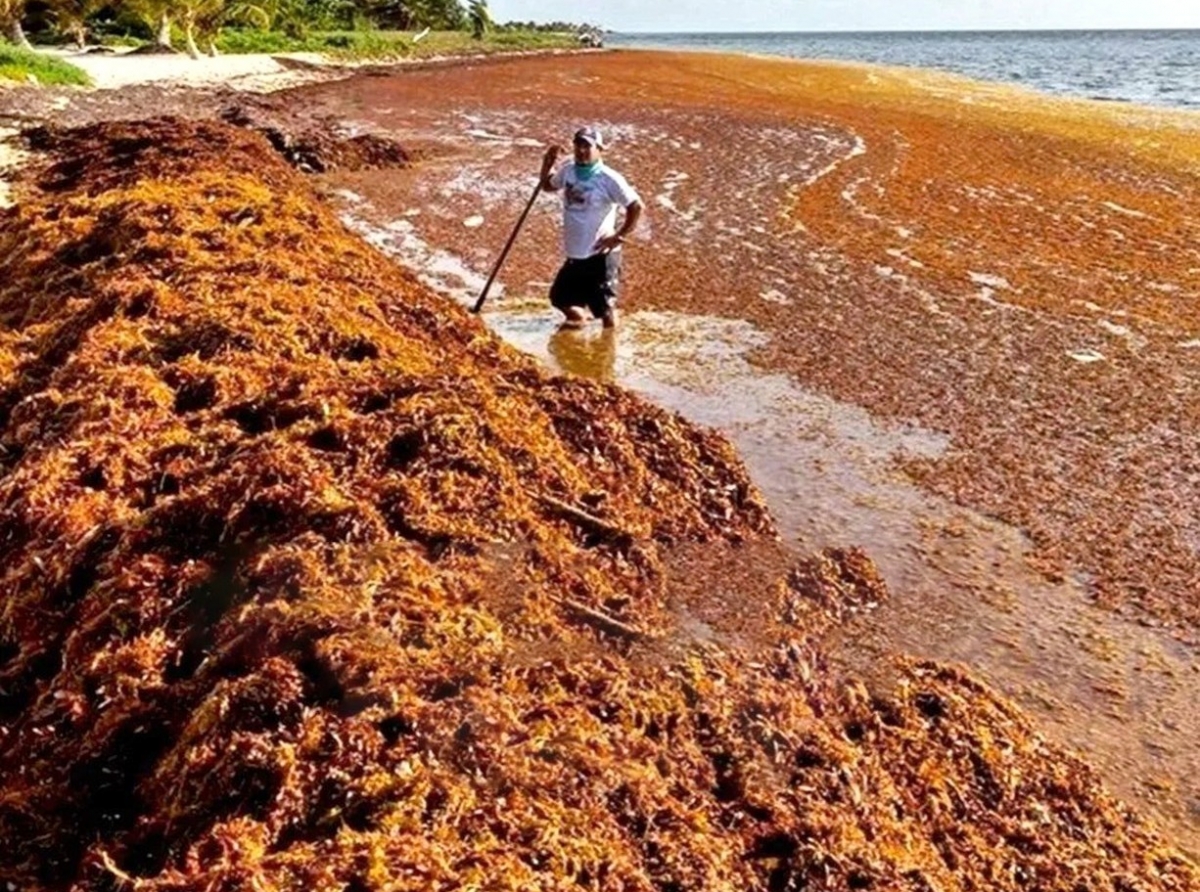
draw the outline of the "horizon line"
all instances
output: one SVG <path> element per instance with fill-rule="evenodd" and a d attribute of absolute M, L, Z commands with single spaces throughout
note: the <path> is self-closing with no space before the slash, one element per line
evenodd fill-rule
<path fill-rule="evenodd" d="M 883 29 L 867 29 L 857 28 L 814 30 L 731 30 L 723 29 L 701 30 L 626 30 L 604 26 L 604 30 L 610 33 L 635 36 L 674 35 L 765 35 L 786 34 L 819 35 L 850 34 L 934 34 L 1061 33 L 1116 32 L 1140 31 L 1145 32 L 1165 31 L 1200 32 L 1200 25 L 1183 26 L 1070 27 L 1054 28 L 941 28 Z"/>

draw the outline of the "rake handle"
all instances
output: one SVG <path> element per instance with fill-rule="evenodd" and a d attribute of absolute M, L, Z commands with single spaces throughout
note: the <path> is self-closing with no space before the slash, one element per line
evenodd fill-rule
<path fill-rule="evenodd" d="M 524 209 L 493 268 L 480 295 L 472 308 L 472 313 L 479 314 L 486 300 L 491 287 L 537 198 L 542 189 L 540 177 Z"/>

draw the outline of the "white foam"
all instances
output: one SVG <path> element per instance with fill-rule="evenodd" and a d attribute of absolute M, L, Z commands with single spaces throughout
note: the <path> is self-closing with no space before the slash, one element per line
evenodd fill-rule
<path fill-rule="evenodd" d="M 438 197 L 449 195 L 458 195 L 467 196 L 474 205 L 482 204 L 483 209 L 487 210 L 499 205 L 506 205 L 513 200 L 526 195 L 529 190 L 529 185 L 522 181 L 494 177 L 485 168 L 464 166 L 456 171 L 451 178 L 437 186 Z"/>
<path fill-rule="evenodd" d="M 1152 219 L 1150 216 L 1139 211 L 1124 207 L 1116 203 L 1108 201 L 1100 202 L 1103 206 L 1116 213 L 1127 216 L 1144 219 Z"/>
<path fill-rule="evenodd" d="M 836 159 L 804 180 L 802 186 L 808 187 L 813 185 L 832 173 L 845 163 L 856 157 L 863 155 L 867 152 L 867 147 L 863 138 L 856 134 L 853 142 L 847 154 Z M 833 143 L 834 139 L 824 136 L 823 141 Z"/>
<path fill-rule="evenodd" d="M 772 303 L 783 305 L 789 305 L 793 303 L 792 299 L 777 289 L 769 289 L 759 294 L 760 299 Z"/>
<path fill-rule="evenodd" d="M 416 273 L 419 280 L 438 291 L 465 303 L 471 302 L 484 286 L 487 278 L 469 267 L 463 259 L 445 250 L 433 248 L 418 236 L 412 223 L 406 219 L 394 220 L 382 227 L 349 213 L 340 216 L 344 223 L 370 244 L 387 254 L 394 257 Z M 492 293 L 497 296 L 504 292 L 503 284 L 496 282 Z"/>
<path fill-rule="evenodd" d="M 975 284 L 986 286 L 989 288 L 1000 290 L 1011 289 L 1011 285 L 1005 277 L 995 275 L 970 271 L 968 274 L 971 281 Z"/>
<path fill-rule="evenodd" d="M 542 145 L 539 141 L 526 137 L 509 136 L 492 132 L 481 128 L 472 128 L 465 131 L 466 135 L 485 141 L 500 143 L 512 146 L 538 147 Z"/>

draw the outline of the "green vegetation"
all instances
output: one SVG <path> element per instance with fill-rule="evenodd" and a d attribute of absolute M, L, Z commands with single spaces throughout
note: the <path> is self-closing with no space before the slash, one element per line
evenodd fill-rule
<path fill-rule="evenodd" d="M 393 59 L 417 59 L 435 56 L 480 55 L 489 53 L 577 48 L 579 44 L 575 35 L 570 33 L 493 31 L 476 41 L 468 31 L 431 31 L 419 40 L 415 39 L 420 32 L 375 30 L 310 32 L 301 37 L 290 37 L 282 32 L 230 28 L 223 30 L 214 43 L 219 53 L 255 53 L 318 52 L 342 60 Z"/>
<path fill-rule="evenodd" d="M 402 58 L 577 47 L 591 29 L 559 22 L 556 26 L 495 24 L 485 0 L 28 0 L 0 0 L 0 27 L 19 44 L 26 29 L 40 42 L 85 44 L 92 41 L 107 45 L 152 44 L 163 51 L 185 50 L 190 54 L 306 51 L 326 53 L 343 58 Z"/>
<path fill-rule="evenodd" d="M 469 0 L 467 15 L 471 28 L 473 40 L 482 40 L 485 35 L 492 28 L 493 24 L 486 0 Z"/>
<path fill-rule="evenodd" d="M 31 76 L 42 84 L 65 85 L 63 84 L 85 85 L 90 82 L 86 73 L 77 67 L 54 56 L 37 52 L 6 43 L 0 43 L 0 81 L 8 80 L 26 82 Z"/>

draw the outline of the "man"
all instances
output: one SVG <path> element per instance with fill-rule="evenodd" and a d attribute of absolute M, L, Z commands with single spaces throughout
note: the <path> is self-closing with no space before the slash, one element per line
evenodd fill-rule
<path fill-rule="evenodd" d="M 551 172 L 562 150 L 557 146 L 550 146 L 544 155 L 541 176 L 542 188 L 547 191 L 563 191 L 563 239 L 566 258 L 553 283 L 550 294 L 551 304 L 564 313 L 566 327 L 581 327 L 585 321 L 584 307 L 608 329 L 615 326 L 621 262 L 621 244 L 637 224 L 643 209 L 642 201 L 622 175 L 604 165 L 601 156 L 605 146 L 601 133 L 593 127 L 583 127 L 575 133 L 573 142 L 574 160 Z M 619 230 L 616 225 L 618 208 L 624 208 L 624 218 Z"/>

